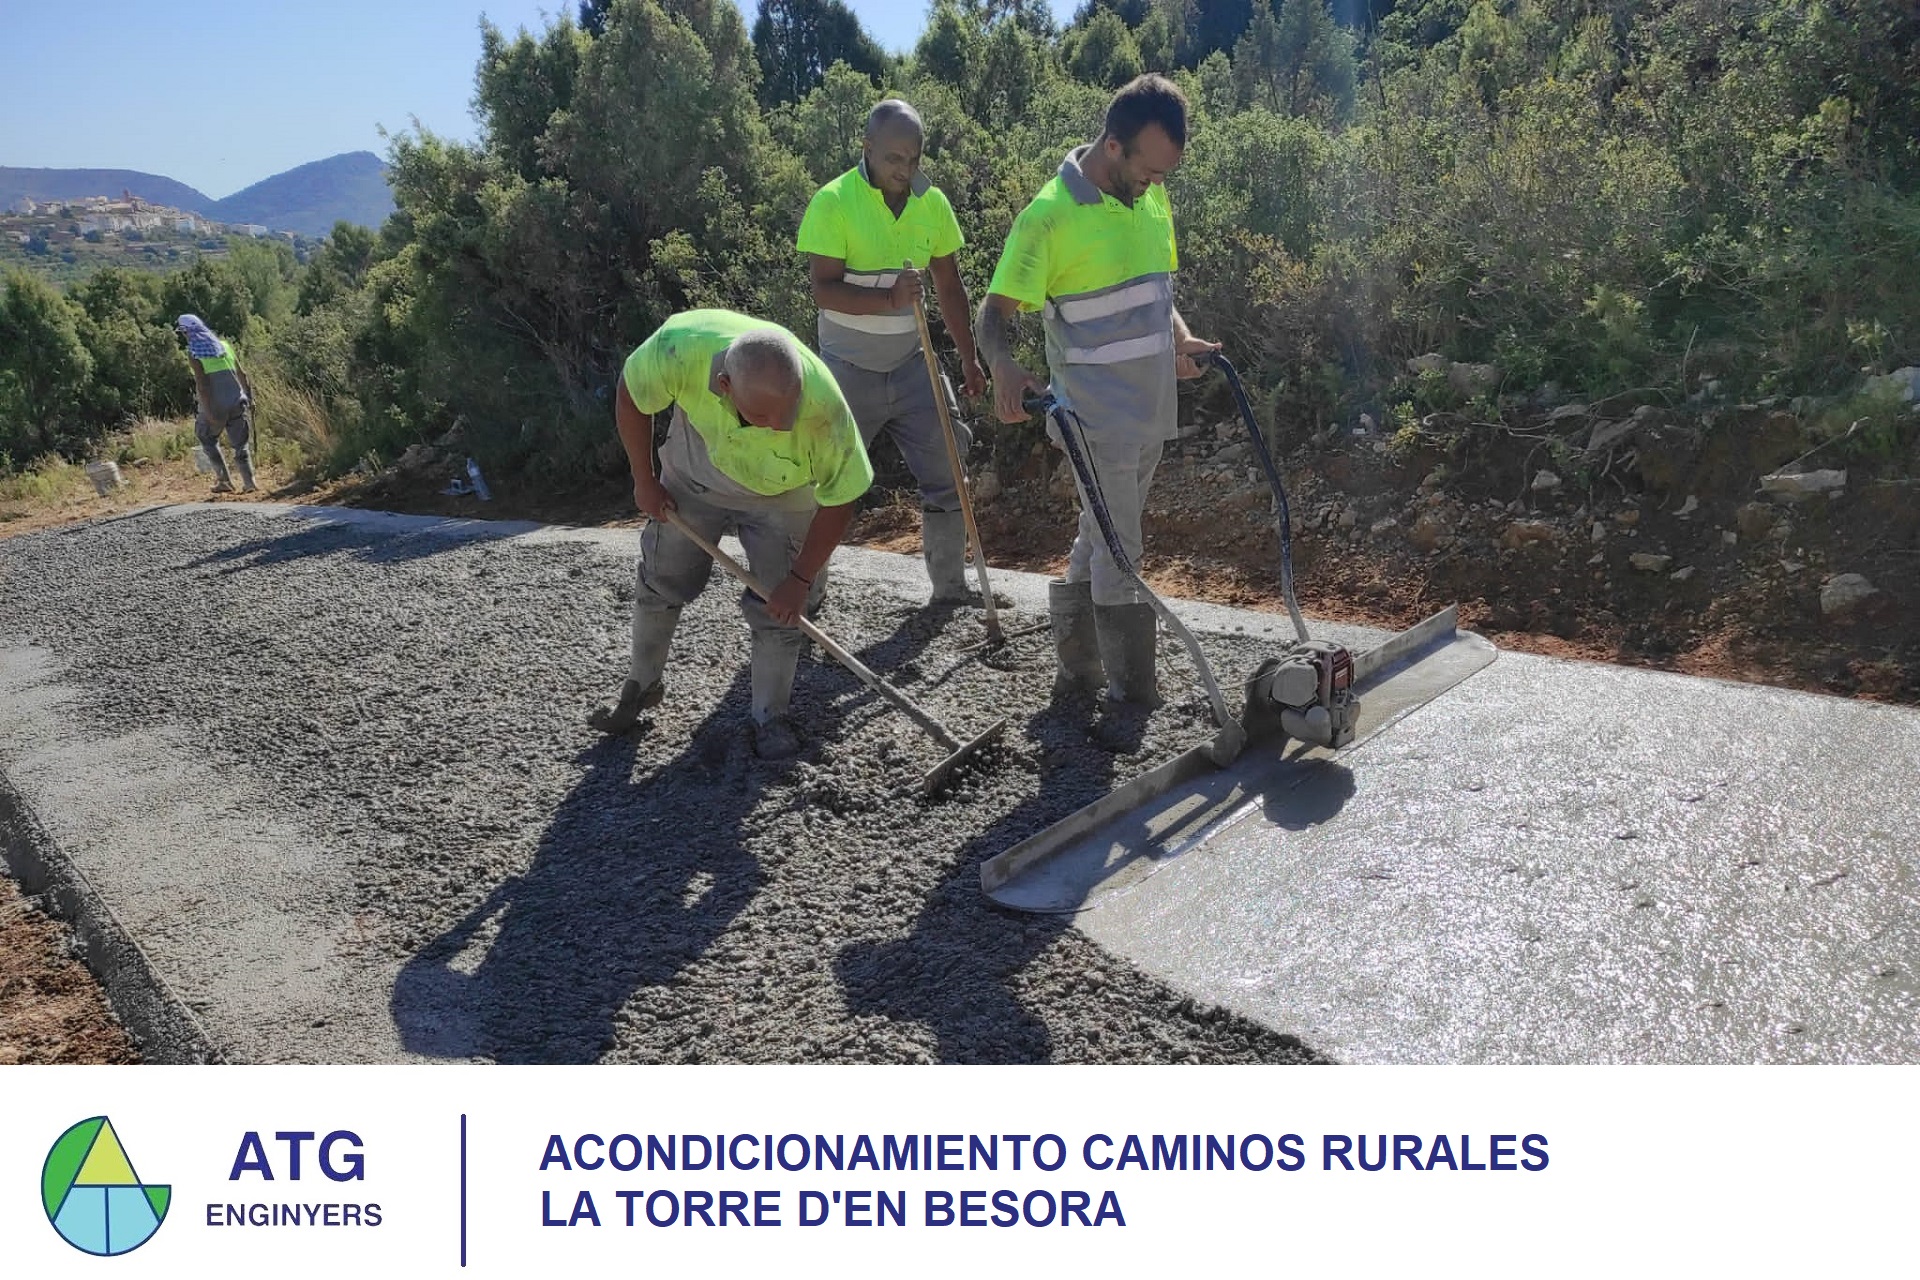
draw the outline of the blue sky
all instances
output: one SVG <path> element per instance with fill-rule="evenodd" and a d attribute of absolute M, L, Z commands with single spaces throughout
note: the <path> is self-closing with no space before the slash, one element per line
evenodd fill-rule
<path fill-rule="evenodd" d="M 481 11 L 501 26 L 540 28 L 546 16 L 574 6 L 509 0 L 312 0 L 301 3 L 182 4 L 140 0 L 98 0 L 78 8 L 51 0 L 8 0 L 0 37 L 0 166 L 134 169 L 172 177 L 218 199 L 284 169 L 346 151 L 385 151 L 378 129 L 405 130 L 414 118 L 436 133 L 467 139 L 474 131 L 470 108 Z M 924 22 L 925 0 L 850 0 L 872 33 L 891 49 L 911 46 Z M 1071 14 L 1075 0 L 1050 0 L 1062 19 Z M 750 18 L 754 0 L 739 0 Z"/>

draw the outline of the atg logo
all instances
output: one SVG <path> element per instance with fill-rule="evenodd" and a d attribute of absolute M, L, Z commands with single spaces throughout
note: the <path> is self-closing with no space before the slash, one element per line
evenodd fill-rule
<path fill-rule="evenodd" d="M 84 1120 L 65 1131 L 50 1149 L 42 1171 L 43 1206 L 51 1224 L 65 1241 L 83 1252 L 98 1256 L 114 1256 L 131 1252 L 152 1237 L 166 1218 L 171 1198 L 171 1186 L 142 1183 L 109 1118 L 102 1116 Z"/>

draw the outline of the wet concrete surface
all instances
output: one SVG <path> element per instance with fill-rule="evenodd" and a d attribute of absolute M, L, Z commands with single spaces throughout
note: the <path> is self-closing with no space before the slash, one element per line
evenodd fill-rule
<path fill-rule="evenodd" d="M 1080 929 L 1153 974 L 1269 1025 L 1284 1026 L 1342 1060 L 1384 1062 L 1920 1062 L 1920 715 L 1906 709 L 1512 653 L 1339 760 L 1321 763 L 1251 818 L 1076 918 Z"/>
<path fill-rule="evenodd" d="M 0 775 L 39 825 L 35 843 L 114 922 L 184 1033 L 174 1056 L 257 1061 L 425 1060 L 702 1062 L 1919 1061 L 1920 715 L 1906 710 L 1509 654 L 1334 761 L 1315 764 L 1261 812 L 1074 918 L 1009 913 L 979 893 L 980 863 L 1210 734 L 1178 646 L 1162 645 L 1167 708 L 1147 719 L 1046 701 L 1052 666 L 1044 633 L 1000 665 L 964 658 L 977 618 L 925 612 L 917 562 L 845 548 L 823 623 L 863 658 L 957 728 L 1010 717 L 1007 751 L 937 805 L 914 796 L 935 748 L 835 667 L 808 660 L 795 695 L 808 750 L 785 765 L 755 760 L 744 728 L 746 644 L 732 589 L 718 583 L 686 614 L 664 705 L 641 734 L 608 742 L 584 728 L 582 712 L 618 686 L 637 535 L 241 505 L 168 509 L 0 541 Z M 1287 630 L 1284 618 L 1180 604 L 1223 674 L 1243 672 Z M 1017 624 L 1045 616 L 1043 579 L 999 573 Z M 1377 637 L 1330 627 L 1357 648 Z"/>

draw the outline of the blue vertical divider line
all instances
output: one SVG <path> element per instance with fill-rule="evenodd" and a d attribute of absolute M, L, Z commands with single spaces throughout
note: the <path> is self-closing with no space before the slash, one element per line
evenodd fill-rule
<path fill-rule="evenodd" d="M 467 1263 L 467 1116 L 463 1113 L 460 1119 L 460 1266 L 465 1269 Z"/>

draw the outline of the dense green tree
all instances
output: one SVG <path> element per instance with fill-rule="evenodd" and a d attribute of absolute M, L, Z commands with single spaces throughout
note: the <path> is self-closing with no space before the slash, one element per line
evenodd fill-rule
<path fill-rule="evenodd" d="M 840 0 L 759 0 L 751 35 L 761 74 L 758 99 L 766 107 L 797 101 L 821 84 L 828 70 L 837 63 L 845 64 L 877 85 L 890 66 L 890 59 L 861 25 L 856 15 Z"/>
<path fill-rule="evenodd" d="M 1005 129 L 1022 119 L 1047 80 L 1051 53 L 1043 38 L 1018 21 L 1001 21 L 994 25 L 984 41 L 977 78 L 968 101 L 969 114 L 992 129 Z"/>
<path fill-rule="evenodd" d="M 242 274 L 227 262 L 204 257 L 196 260 L 186 269 L 166 278 L 161 295 L 163 313 L 171 320 L 181 314 L 197 314 L 222 338 L 237 342 L 244 336 L 252 309 L 252 294 Z"/>
<path fill-rule="evenodd" d="M 1145 70 L 1165 73 L 1174 69 L 1179 63 L 1184 28 L 1177 26 L 1167 4 L 1156 4 L 1133 32 Z"/>
<path fill-rule="evenodd" d="M 360 290 L 365 283 L 369 271 L 381 252 L 381 241 L 377 233 L 351 223 L 338 222 L 309 262 L 299 281 L 296 306 L 300 313 L 307 314 Z"/>
<path fill-rule="evenodd" d="M 192 383 L 179 341 L 161 304 L 162 280 L 155 275 L 121 268 L 105 268 L 73 292 L 72 299 L 82 312 L 77 329 L 92 361 L 91 375 L 82 399 L 89 424 L 104 428 L 134 417 L 183 412 L 191 406 Z"/>
<path fill-rule="evenodd" d="M 458 415 L 511 449 L 547 456 L 541 434 L 605 412 L 604 392 L 628 349 L 675 309 L 695 301 L 731 305 L 797 324 L 798 285 L 768 278 L 763 269 L 803 208 L 808 177 L 795 160 L 774 148 L 755 99 L 758 65 L 737 9 L 725 0 L 614 0 L 601 36 L 582 42 L 568 101 L 528 142 L 540 159 L 540 175 L 529 178 L 489 136 L 472 148 L 421 133 L 397 140 L 392 154 L 397 223 L 411 230 L 407 244 L 368 273 L 373 331 L 356 348 L 356 360 L 381 407 L 369 415 L 375 425 L 401 415 L 422 431 Z M 480 82 L 482 118 L 494 120 L 501 102 L 522 102 L 526 86 L 506 73 Z"/>
<path fill-rule="evenodd" d="M 1141 74 L 1144 68 L 1140 50 L 1126 22 L 1116 12 L 1103 9 L 1093 14 L 1085 24 L 1069 32 L 1064 43 L 1065 62 L 1069 73 L 1082 82 L 1116 88 Z"/>
<path fill-rule="evenodd" d="M 963 7 L 960 0 L 936 0 L 929 11 L 928 22 L 915 48 L 915 59 L 920 70 L 952 88 L 966 89 L 980 57 L 982 34 L 975 20 Z"/>
<path fill-rule="evenodd" d="M 1139 27 L 1157 9 L 1154 0 L 1086 0 L 1076 10 L 1072 18 L 1070 30 L 1083 28 L 1088 25 L 1099 15 L 1104 13 L 1115 15 L 1129 28 Z"/>
<path fill-rule="evenodd" d="M 1185 59 L 1189 65 L 1195 65 L 1214 51 L 1231 51 L 1251 23 L 1256 7 L 1265 0 L 1189 0 L 1186 27 L 1188 35 Z"/>
<path fill-rule="evenodd" d="M 843 172 L 859 160 L 866 121 L 879 95 L 866 76 L 841 62 L 830 67 L 822 83 L 797 102 L 772 113 L 768 121 L 776 139 L 802 161 L 814 182 L 823 183 Z"/>
<path fill-rule="evenodd" d="M 562 18 L 537 37 L 523 30 L 510 38 L 484 17 L 481 23 L 482 45 L 475 102 L 485 127 L 489 150 L 508 168 L 530 183 L 538 180 L 550 170 L 540 144 L 553 120 L 570 107 L 583 53 L 591 37 Z M 601 7 L 598 16 L 602 35 L 614 4 Z"/>
<path fill-rule="evenodd" d="M 1237 96 L 1240 106 L 1256 106 L 1284 115 L 1310 114 L 1324 120 L 1342 120 L 1352 111 L 1357 74 L 1352 36 L 1334 22 L 1324 0 L 1281 0 L 1278 13 L 1264 5 L 1257 9 L 1249 28 L 1235 47 L 1233 58 Z"/>
<path fill-rule="evenodd" d="M 84 314 L 45 281 L 24 272 L 10 272 L 0 292 L 0 451 L 19 463 L 46 452 L 74 453 L 84 442 L 88 434 L 79 419 L 93 365 L 77 329 Z"/>
<path fill-rule="evenodd" d="M 280 323 L 292 313 L 297 296 L 298 268 L 291 245 L 282 240 L 267 239 L 230 241 L 226 262 L 247 287 L 250 313 L 272 325 Z"/>

